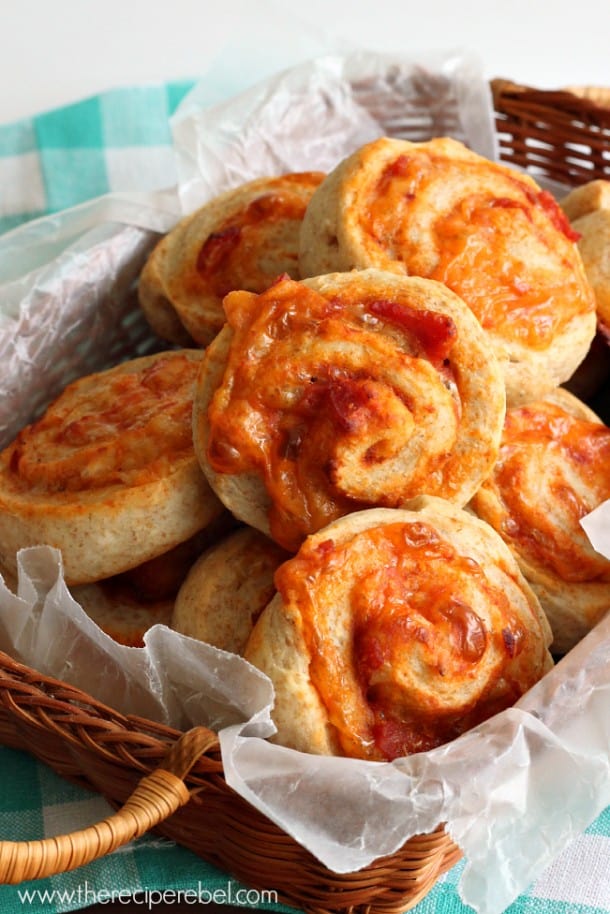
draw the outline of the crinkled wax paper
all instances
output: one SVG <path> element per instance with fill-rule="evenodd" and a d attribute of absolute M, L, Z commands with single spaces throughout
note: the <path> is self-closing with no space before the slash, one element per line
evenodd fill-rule
<path fill-rule="evenodd" d="M 604 502 L 586 516 L 582 518 L 580 522 L 589 540 L 596 550 L 610 560 L 610 500 Z"/>
<path fill-rule="evenodd" d="M 443 821 L 469 860 L 460 884 L 464 901 L 485 914 L 501 912 L 610 801 L 610 617 L 606 619 L 514 707 L 438 750 L 385 764 L 310 756 L 270 744 L 272 691 L 268 680 L 241 659 L 155 625 L 141 650 L 118 645 L 98 630 L 70 595 L 62 579 L 60 554 L 42 545 L 20 553 L 18 585 L 0 585 L 0 649 L 41 672 L 68 681 L 115 708 L 183 728 L 202 722 L 219 731 L 227 780 L 240 793 L 336 871 L 353 871 L 398 848 L 410 835 L 432 831 Z M 496 147 L 489 90 L 471 56 L 454 53 L 413 60 L 399 56 L 356 52 L 307 62 L 264 81 L 228 101 L 201 108 L 206 87 L 197 87 L 180 108 L 173 123 L 180 185 L 162 194 L 104 198 L 16 230 L 0 240 L 0 444 L 4 445 L 70 378 L 158 346 L 141 317 L 133 294 L 138 272 L 154 241 L 185 212 L 227 188 L 263 174 L 307 168 L 327 170 L 358 145 L 383 133 L 421 140 L 446 132 L 492 158 Z"/>

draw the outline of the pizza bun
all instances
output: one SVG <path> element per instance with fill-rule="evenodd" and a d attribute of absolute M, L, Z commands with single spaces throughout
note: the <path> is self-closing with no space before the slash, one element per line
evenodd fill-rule
<path fill-rule="evenodd" d="M 471 508 L 501 535 L 513 552 L 524 575 L 537 595 L 553 630 L 552 652 L 563 654 L 590 631 L 610 607 L 610 561 L 594 550 L 580 524 L 580 519 L 610 497 L 610 430 L 591 409 L 566 390 L 560 388 L 538 403 L 508 410 L 500 455 L 493 472 L 473 498 Z"/>
<path fill-rule="evenodd" d="M 70 588 L 72 597 L 98 626 L 103 631 L 117 642 L 130 647 L 142 647 L 144 643 L 144 635 L 155 623 L 169 626 L 174 604 L 173 598 L 166 597 L 155 600 L 143 600 L 125 581 L 120 575 L 99 582 L 77 585 Z"/>
<path fill-rule="evenodd" d="M 70 384 L 37 421 L 23 429 L 12 443 L 0 454 L 0 567 L 15 572 L 17 551 L 23 547 L 44 544 L 61 549 L 65 579 L 68 585 L 96 581 L 135 567 L 186 540 L 220 516 L 225 509 L 211 491 L 201 471 L 193 448 L 191 419 L 193 385 L 202 354 L 199 350 L 179 350 L 136 358 L 100 373 L 86 376 Z"/>
<path fill-rule="evenodd" d="M 243 527 L 208 549 L 194 564 L 178 592 L 170 624 L 176 631 L 234 653 L 241 655 L 256 620 L 275 593 L 273 578 L 276 568 L 289 556 L 278 546 L 254 528 Z"/>
<path fill-rule="evenodd" d="M 97 582 L 73 586 L 71 590 L 72 596 L 103 631 L 122 644 L 139 647 L 143 645 L 145 632 L 154 624 L 170 625 L 177 594 L 191 568 L 202 553 L 220 540 L 234 525 L 234 519 L 224 510 L 220 515 L 193 536 L 164 553 L 124 572 Z"/>
<path fill-rule="evenodd" d="M 454 139 L 438 138 L 421 144 L 383 137 L 364 146 L 342 161 L 326 178 L 312 197 L 302 224 L 299 262 L 302 277 L 372 267 L 441 281 L 464 299 L 488 334 L 505 376 L 508 404 L 513 405 L 538 399 L 570 377 L 584 358 L 595 333 L 595 303 L 569 223 L 550 194 L 541 190 L 531 177 L 479 156 Z"/>
<path fill-rule="evenodd" d="M 610 209 L 610 180 L 596 179 L 574 188 L 564 197 L 559 201 L 561 209 L 571 222 L 601 208 Z"/>
<path fill-rule="evenodd" d="M 576 187 L 559 202 L 564 214 L 570 219 L 573 228 L 579 237 L 577 241 L 587 276 L 593 288 L 596 297 L 598 324 L 606 339 L 610 336 L 610 180 L 597 179 Z"/>
<path fill-rule="evenodd" d="M 310 197 L 323 178 L 320 172 L 303 172 L 256 179 L 220 195 L 180 221 L 154 248 L 142 271 L 138 287 L 140 304 L 151 326 L 159 336 L 183 346 L 195 343 L 207 346 L 225 322 L 221 299 L 232 289 L 244 289 L 259 293 L 284 272 L 298 279 L 298 241 L 301 221 Z"/>
<path fill-rule="evenodd" d="M 169 598 L 174 599 L 183 583 L 188 572 L 198 558 L 208 549 L 222 541 L 238 524 L 230 513 L 223 509 L 219 514 L 187 540 L 178 544 L 170 550 L 124 572 L 120 576 L 139 598 L 144 601 L 154 601 Z"/>
<path fill-rule="evenodd" d="M 303 282 L 283 278 L 261 295 L 235 291 L 224 300 L 228 323 L 204 355 L 195 390 L 193 432 L 196 453 L 213 490 L 235 517 L 267 534 L 288 551 L 295 551 L 304 538 L 339 516 L 368 506 L 398 507 L 419 494 L 438 495 L 463 506 L 490 471 L 496 459 L 505 411 L 505 396 L 501 373 L 485 336 L 471 312 L 457 296 L 438 282 L 371 270 L 317 277 Z"/>
<path fill-rule="evenodd" d="M 245 658 L 270 677 L 276 693 L 272 716 L 277 729 L 276 742 L 305 752 L 383 760 L 425 751 L 446 742 L 513 703 L 551 668 L 548 622 L 506 545 L 486 523 L 439 498 L 421 497 L 408 509 L 370 509 L 341 518 L 307 539 L 297 554 L 278 569 L 275 577 L 278 593 L 260 616 L 246 647 Z"/>
<path fill-rule="evenodd" d="M 579 235 L 578 246 L 587 276 L 595 295 L 597 317 L 599 326 L 606 339 L 610 339 L 610 204 L 607 208 L 594 210 L 573 221 L 572 226 Z"/>

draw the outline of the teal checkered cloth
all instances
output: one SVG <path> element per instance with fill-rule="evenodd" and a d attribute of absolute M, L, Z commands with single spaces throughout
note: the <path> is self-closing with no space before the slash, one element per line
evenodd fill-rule
<path fill-rule="evenodd" d="M 187 904 L 200 900 L 288 912 L 292 909 L 273 902 L 273 873 L 269 872 L 268 894 L 252 892 L 230 876 L 207 863 L 189 851 L 162 837 L 146 836 L 104 858 L 60 876 L 8 886 L 0 886 L 0 911 L 4 914 L 50 914 L 80 910 L 96 902 L 105 903 L 112 898 L 119 902 L 134 896 L 148 909 L 180 900 Z M 0 747 L 0 768 L 4 785 L 0 801 L 0 837 L 12 840 L 30 840 L 84 827 L 105 817 L 111 810 L 102 799 L 65 781 L 24 753 Z M 506 914 L 604 914 L 610 910 L 610 811 L 609 807 L 590 828 L 562 854 L 531 888 L 508 908 Z M 463 868 L 462 861 L 450 870 L 413 910 L 414 914 L 472 914 L 472 909 L 461 902 L 457 885 Z"/>
<path fill-rule="evenodd" d="M 0 127 L 0 233 L 31 219 L 61 210 L 108 192 L 153 191 L 173 186 L 176 181 L 169 117 L 192 84 L 186 81 L 140 88 L 115 90 L 45 114 Z M 285 911 L 291 910 L 273 902 L 273 873 L 269 873 L 268 895 L 250 894 L 235 880 L 167 839 L 145 836 L 99 861 L 60 876 L 14 886 L 0 886 L 0 911 L 4 914 L 50 914 L 84 909 L 96 902 L 123 901 L 135 895 L 147 910 L 181 900 L 189 904 L 208 901 Z M 97 822 L 111 811 L 104 800 L 63 780 L 27 754 L 0 747 L 0 768 L 3 784 L 0 794 L 0 837 L 9 840 L 30 840 L 70 831 Z M 607 914 L 610 910 L 610 808 L 603 813 L 508 910 L 507 914 Z M 414 909 L 415 914 L 470 914 L 471 910 L 461 902 L 457 887 L 463 863 L 454 867 Z"/>
<path fill-rule="evenodd" d="M 111 192 L 152 191 L 176 184 L 176 178 L 169 118 L 193 82 L 183 81 L 160 86 L 113 90 L 43 114 L 0 127 L 0 234 L 27 220 L 66 209 L 83 201 Z"/>
<path fill-rule="evenodd" d="M 118 904 L 136 896 L 145 910 L 153 909 L 164 901 L 169 904 L 180 900 L 189 905 L 196 899 L 205 902 L 214 901 L 239 906 L 255 906 L 269 910 L 288 911 L 292 910 L 267 899 L 274 898 L 271 873 L 268 893 L 254 892 L 189 851 L 160 836 L 145 836 L 102 859 L 60 876 L 0 887 L 0 911 L 4 914 L 49 914 L 79 910 L 95 903 L 105 904 L 112 899 Z M 113 811 L 103 799 L 64 780 L 23 752 L 2 748 L 0 752 L 0 769 L 4 786 L 0 803 L 0 836 L 7 840 L 21 841 L 47 837 L 86 827 L 108 816 Z"/>

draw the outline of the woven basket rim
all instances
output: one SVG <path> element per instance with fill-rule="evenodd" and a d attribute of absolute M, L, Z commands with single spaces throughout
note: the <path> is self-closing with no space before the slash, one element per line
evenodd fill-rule
<path fill-rule="evenodd" d="M 556 88 L 538 88 L 528 85 L 519 83 L 503 77 L 496 77 L 489 81 L 494 101 L 498 101 L 503 96 L 510 96 L 526 101 L 537 102 L 552 108 L 563 108 L 567 110 L 573 110 L 575 114 L 585 111 L 596 113 L 610 108 L 610 87 L 583 85 L 568 85 Z"/>
<path fill-rule="evenodd" d="M 545 179 L 566 188 L 575 187 L 597 179 L 610 180 L 610 87 L 588 86 L 568 86 L 557 89 L 539 89 L 502 78 L 496 78 L 490 81 L 500 161 L 524 170 L 539 180 Z"/>

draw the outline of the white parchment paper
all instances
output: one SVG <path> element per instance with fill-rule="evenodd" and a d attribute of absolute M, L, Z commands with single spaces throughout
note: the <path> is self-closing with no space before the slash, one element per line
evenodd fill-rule
<path fill-rule="evenodd" d="M 44 545 L 19 554 L 19 581 L 11 587 L 0 582 L 0 649 L 41 672 L 70 682 L 122 712 L 138 714 L 183 729 L 200 722 L 219 730 L 227 782 L 334 870 L 348 873 L 397 848 L 411 835 L 432 830 L 443 821 L 468 858 L 460 889 L 463 899 L 482 914 L 499 914 L 610 801 L 610 619 L 606 619 L 515 707 L 436 751 L 385 764 L 309 756 L 270 744 L 272 691 L 267 679 L 239 658 L 155 625 L 141 650 L 116 644 L 98 629 L 69 594 L 61 574 L 61 555 Z M 0 239 L 0 445 L 5 445 L 72 378 L 158 346 L 138 311 L 133 289 L 141 266 L 154 241 L 184 213 L 225 189 L 259 175 L 304 168 L 326 170 L 362 142 L 384 133 L 419 140 L 446 132 L 492 158 L 495 153 L 491 100 L 475 59 L 456 53 L 411 59 L 356 51 L 345 56 L 329 55 L 268 79 L 230 100 L 201 108 L 206 87 L 197 87 L 180 108 L 173 123 L 180 185 L 162 194 L 106 197 L 16 230 Z"/>
<path fill-rule="evenodd" d="M 596 550 L 605 557 L 610 559 L 610 500 L 607 500 L 587 515 L 581 519 L 580 523 L 586 533 L 589 540 Z"/>

